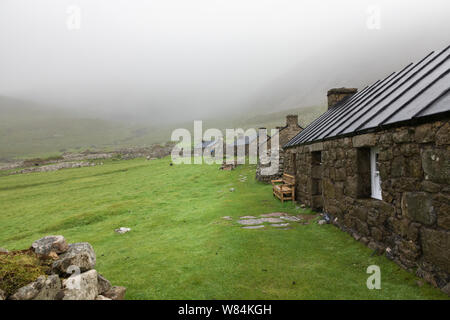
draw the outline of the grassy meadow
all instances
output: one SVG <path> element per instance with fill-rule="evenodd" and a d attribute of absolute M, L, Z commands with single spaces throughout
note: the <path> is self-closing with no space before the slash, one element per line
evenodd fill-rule
<path fill-rule="evenodd" d="M 28 248 L 34 240 L 50 234 L 62 234 L 70 242 L 90 242 L 97 253 L 97 270 L 114 284 L 127 287 L 126 299 L 448 299 L 443 293 L 427 284 L 417 285 L 419 278 L 403 270 L 383 256 L 373 256 L 371 250 L 331 225 L 290 223 L 295 227 L 289 230 L 279 230 L 269 226 L 259 230 L 243 230 L 236 222 L 240 216 L 277 212 L 296 214 L 314 214 L 291 203 L 282 204 L 271 196 L 271 187 L 254 181 L 255 167 L 251 165 L 241 166 L 232 172 L 218 170 L 218 165 L 169 165 L 170 158 L 150 161 L 139 159 L 124 161 L 106 161 L 103 166 L 61 170 L 54 172 L 25 174 L 0 177 L 0 246 L 11 250 Z M 368 276 L 366 270 L 369 265 L 378 265 L 381 269 L 381 290 L 367 290 L 366 283 Z M 120 235 L 113 230 L 122 226 L 132 228 L 131 232 Z M 233 221 L 223 220 L 223 216 L 233 216 Z M 241 176 L 247 176 L 245 183 L 239 180 Z"/>

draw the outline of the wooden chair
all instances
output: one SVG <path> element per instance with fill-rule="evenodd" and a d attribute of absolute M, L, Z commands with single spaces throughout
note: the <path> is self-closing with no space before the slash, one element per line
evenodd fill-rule
<path fill-rule="evenodd" d="M 289 200 L 294 201 L 295 199 L 295 176 L 284 173 L 281 179 L 275 180 L 271 180 L 271 182 L 273 186 L 273 195 L 280 199 L 282 203 L 285 200 Z"/>

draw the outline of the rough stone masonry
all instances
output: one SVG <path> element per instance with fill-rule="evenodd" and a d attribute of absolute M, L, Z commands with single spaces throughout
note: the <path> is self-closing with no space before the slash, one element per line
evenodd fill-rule
<path fill-rule="evenodd" d="M 296 174 L 296 200 L 316 209 L 320 209 L 332 215 L 335 224 L 358 240 L 379 252 L 385 252 L 386 256 L 401 266 L 412 271 L 434 285 L 444 290 L 449 288 L 450 276 L 450 125 L 449 118 L 432 122 L 388 129 L 381 131 L 298 146 L 286 150 L 291 155 L 285 158 L 285 172 Z M 379 148 L 379 167 L 381 179 L 382 200 L 374 199 L 367 195 L 367 188 L 371 186 L 367 174 L 367 150 L 375 146 Z M 319 151 L 319 164 L 314 162 Z"/>

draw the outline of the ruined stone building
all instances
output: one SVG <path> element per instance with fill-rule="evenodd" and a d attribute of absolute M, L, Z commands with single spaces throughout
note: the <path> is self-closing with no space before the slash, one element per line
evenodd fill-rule
<path fill-rule="evenodd" d="M 329 214 L 333 223 L 374 250 L 385 253 L 387 257 L 446 291 L 450 291 L 450 76 L 449 48 L 430 54 L 417 63 L 412 64 L 358 92 L 354 89 L 333 89 L 328 92 L 329 109 L 283 146 L 286 152 L 285 171 L 296 176 L 296 201 Z"/>
<path fill-rule="evenodd" d="M 234 156 L 237 156 L 239 148 L 241 148 L 242 149 L 245 156 L 249 156 L 251 147 L 252 143 L 253 144 L 255 148 L 255 150 L 257 150 L 258 138 L 258 133 L 257 133 L 250 135 L 245 135 L 241 132 L 236 138 L 230 146 L 233 148 Z M 227 148 L 226 145 L 225 148 Z"/>
<path fill-rule="evenodd" d="M 277 135 L 279 140 L 279 167 L 278 172 L 271 175 L 265 175 L 261 174 L 261 169 L 265 166 L 270 166 L 270 154 L 265 161 L 261 161 L 265 164 L 262 164 L 259 160 L 256 175 L 256 179 L 259 181 L 268 183 L 272 180 L 280 177 L 284 170 L 285 152 L 282 147 L 284 145 L 287 143 L 300 132 L 304 129 L 299 125 L 298 120 L 298 115 L 288 115 L 286 118 L 286 125 L 281 127 L 277 127 L 278 131 Z M 271 148 L 271 141 L 273 137 L 269 137 L 267 144 L 267 148 L 270 152 Z M 264 127 L 259 129 L 265 129 Z"/>

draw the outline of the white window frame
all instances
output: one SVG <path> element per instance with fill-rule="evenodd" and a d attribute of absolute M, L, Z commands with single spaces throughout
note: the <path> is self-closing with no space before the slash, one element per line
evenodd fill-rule
<path fill-rule="evenodd" d="M 375 199 L 382 200 L 381 178 L 380 176 L 379 167 L 379 163 L 377 168 L 377 154 L 379 157 L 379 148 L 375 147 L 374 147 L 370 149 L 370 156 L 371 178 L 371 197 Z"/>

